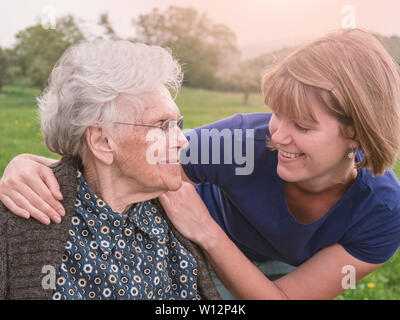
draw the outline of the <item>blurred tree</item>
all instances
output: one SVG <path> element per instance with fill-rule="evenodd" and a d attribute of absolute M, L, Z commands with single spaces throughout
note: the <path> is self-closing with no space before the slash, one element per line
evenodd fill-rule
<path fill-rule="evenodd" d="M 237 63 L 234 67 L 228 70 L 221 75 L 223 81 L 230 84 L 232 90 L 241 92 L 244 94 L 243 103 L 244 105 L 248 105 L 248 101 L 249 97 L 252 92 L 260 92 L 262 69 L 260 69 L 250 61 L 246 61 Z"/>
<path fill-rule="evenodd" d="M 227 27 L 220 24 L 214 24 L 206 15 L 198 13 L 195 9 L 170 6 L 167 10 L 161 12 L 157 9 L 153 9 L 151 13 L 142 15 L 132 21 L 136 29 L 136 38 L 132 40 L 165 47 L 169 47 L 181 63 L 185 72 L 185 86 L 214 89 L 218 80 L 216 76 L 217 70 L 223 64 L 225 56 L 238 53 L 236 46 L 236 35 Z"/>
<path fill-rule="evenodd" d="M 18 57 L 16 56 L 15 49 L 13 48 L 11 49 L 7 48 L 3 50 L 3 52 L 6 62 L 4 84 L 11 84 L 15 82 L 18 79 L 22 77 L 22 69 L 20 65 L 19 67 L 18 61 Z"/>
<path fill-rule="evenodd" d="M 29 79 L 32 85 L 44 87 L 47 79 L 54 65 L 60 57 L 69 46 L 85 39 L 83 34 L 72 16 L 67 16 L 62 18 L 58 19 L 56 29 L 45 29 L 39 24 L 27 28 L 16 35 L 17 42 L 14 49 L 17 59 L 17 63 L 20 68 L 23 75 Z"/>
<path fill-rule="evenodd" d="M 107 38 L 114 40 L 120 40 L 120 38 L 116 33 L 109 20 L 108 13 L 102 13 L 99 18 L 98 25 L 102 26 L 103 27 L 105 31 L 104 33 Z"/>
<path fill-rule="evenodd" d="M 3 86 L 7 84 L 12 84 L 16 81 L 20 79 L 22 75 L 22 70 L 18 64 L 18 60 L 15 53 L 15 49 L 3 48 L 5 49 L 0 48 L 0 93 Z"/>
<path fill-rule="evenodd" d="M 390 37 L 383 36 L 379 34 L 374 34 L 397 63 L 400 64 L 400 37 L 394 35 Z"/>

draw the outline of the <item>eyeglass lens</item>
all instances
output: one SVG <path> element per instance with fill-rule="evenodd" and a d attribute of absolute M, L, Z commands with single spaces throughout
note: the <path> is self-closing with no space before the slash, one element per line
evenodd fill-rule
<path fill-rule="evenodd" d="M 183 118 L 179 118 L 181 119 L 175 120 L 172 119 L 167 121 L 163 124 L 163 130 L 166 130 L 171 129 L 176 127 L 177 126 L 181 131 L 183 128 Z"/>

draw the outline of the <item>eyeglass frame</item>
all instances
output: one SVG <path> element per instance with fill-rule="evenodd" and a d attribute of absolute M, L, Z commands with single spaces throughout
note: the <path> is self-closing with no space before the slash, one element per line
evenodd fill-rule
<path fill-rule="evenodd" d="M 135 123 L 131 123 L 114 121 L 112 123 L 129 125 L 146 127 L 158 128 L 164 131 L 170 127 L 166 127 L 166 124 L 168 124 L 172 121 L 176 121 L 176 126 L 181 130 L 183 130 L 183 124 L 184 116 L 181 116 L 177 119 L 170 119 L 163 121 L 161 125 L 140 124 Z M 164 127 L 165 125 L 165 129 Z"/>

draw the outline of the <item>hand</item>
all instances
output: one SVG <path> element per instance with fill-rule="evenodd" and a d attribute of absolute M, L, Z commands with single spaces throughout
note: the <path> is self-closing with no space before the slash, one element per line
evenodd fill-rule
<path fill-rule="evenodd" d="M 213 219 L 203 201 L 192 184 L 186 182 L 182 182 L 182 186 L 177 192 L 167 192 L 163 194 L 158 198 L 166 212 L 167 215 L 171 221 L 180 233 L 187 238 L 195 242 L 199 245 L 204 248 L 215 239 L 216 232 L 222 231 Z"/>
<path fill-rule="evenodd" d="M 61 217 L 65 215 L 65 211 L 59 200 L 63 198 L 60 192 L 58 183 L 51 169 L 46 166 L 35 161 L 25 155 L 19 155 L 8 164 L 0 181 L 0 199 L 7 208 L 18 216 L 26 219 L 32 217 L 44 224 L 50 224 L 50 219 L 56 223 L 61 223 Z"/>

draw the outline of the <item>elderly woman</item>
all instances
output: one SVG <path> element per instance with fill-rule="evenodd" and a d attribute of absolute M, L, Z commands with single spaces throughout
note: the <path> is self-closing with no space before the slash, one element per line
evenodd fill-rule
<path fill-rule="evenodd" d="M 400 245 L 400 183 L 391 169 L 399 150 L 400 134 L 400 80 L 396 64 L 375 37 L 361 30 L 347 30 L 328 35 L 297 50 L 264 77 L 262 87 L 266 105 L 274 112 L 265 114 L 245 114 L 237 115 L 197 129 L 187 137 L 198 137 L 190 141 L 191 158 L 198 154 L 198 160 L 184 165 L 183 178 L 197 184 L 196 189 L 188 182 L 177 192 L 169 192 L 159 197 L 172 221 L 181 233 L 200 245 L 223 284 L 236 298 L 257 299 L 332 299 L 365 276 L 378 268 L 394 254 Z M 10 166 L 0 196 L 14 198 L 8 203 L 19 216 L 25 208 L 38 217 L 32 203 L 41 192 L 39 185 L 44 181 L 52 180 L 51 174 L 39 179 L 42 169 L 34 162 L 21 158 Z M 213 152 L 219 152 L 231 160 L 231 154 L 226 155 L 226 134 L 218 148 L 208 148 L 209 154 L 202 154 L 203 139 L 211 139 L 201 135 L 202 129 L 229 130 L 233 135 L 241 128 L 245 138 L 247 129 L 254 132 L 254 169 L 251 175 L 236 175 L 236 169 L 241 167 L 241 163 L 212 164 Z M 282 273 L 288 273 L 272 282 L 264 273 L 271 273 L 272 261 L 280 261 L 289 265 Z M 54 199 L 45 195 L 34 207 L 52 206 Z M 25 166 L 35 173 L 33 177 L 15 172 Z M 25 181 L 34 186 L 35 192 L 26 192 Z M 222 285 L 218 285 L 224 297 L 230 297 Z M 240 140 L 235 134 L 235 142 L 252 143 L 249 139 Z M 18 201 L 21 196 L 26 202 Z"/>
<path fill-rule="evenodd" d="M 60 186 L 65 213 L 64 222 L 47 227 L 32 220 L 17 219 L 0 202 L 0 299 L 210 299 L 219 297 L 208 273 L 207 265 L 198 247 L 181 236 L 170 224 L 156 198 L 167 190 L 178 190 L 182 184 L 178 159 L 179 151 L 188 143 L 181 131 L 183 119 L 168 90 L 178 90 L 182 77 L 180 66 L 165 49 L 122 41 L 99 40 L 91 43 L 83 43 L 70 48 L 61 58 L 51 73 L 48 86 L 39 100 L 42 133 L 48 149 L 64 157 L 51 167 Z M 147 152 L 156 139 L 164 143 L 157 143 L 156 152 L 150 157 Z M 51 284 L 51 270 L 55 277 Z M 151 132 L 152 140 L 147 138 Z"/>

